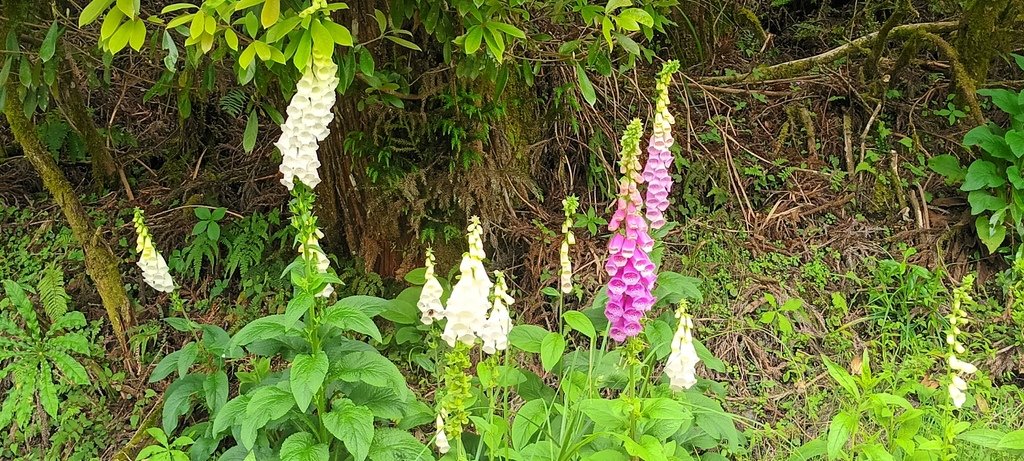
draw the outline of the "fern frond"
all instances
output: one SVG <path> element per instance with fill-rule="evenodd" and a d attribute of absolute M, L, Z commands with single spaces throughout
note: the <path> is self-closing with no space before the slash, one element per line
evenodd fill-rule
<path fill-rule="evenodd" d="M 220 109 L 232 117 L 239 117 L 245 109 L 247 101 L 247 95 L 241 90 L 237 88 L 233 88 L 228 93 L 221 97 L 218 104 Z"/>
<path fill-rule="evenodd" d="M 70 299 L 64 288 L 65 283 L 63 272 L 54 266 L 49 266 L 44 270 L 41 278 L 37 285 L 37 288 L 43 309 L 51 322 L 61 318 L 68 310 L 68 306 Z"/>

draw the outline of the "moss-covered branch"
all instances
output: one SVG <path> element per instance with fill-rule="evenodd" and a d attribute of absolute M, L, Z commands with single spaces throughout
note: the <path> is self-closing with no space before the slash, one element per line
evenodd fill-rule
<path fill-rule="evenodd" d="M 110 320 L 113 332 L 123 349 L 127 350 L 125 330 L 131 324 L 130 305 L 118 267 L 118 262 L 111 250 L 100 239 L 99 230 L 95 229 L 77 195 L 51 155 L 43 147 L 34 124 L 23 112 L 21 105 L 9 100 L 4 111 L 12 132 L 27 158 L 41 177 L 44 185 L 60 208 L 72 231 L 74 237 L 83 248 L 87 275 L 93 280 Z M 15 84 L 9 80 L 7 89 L 9 94 L 17 94 Z"/>
<path fill-rule="evenodd" d="M 954 82 L 962 99 L 968 107 L 972 120 L 977 125 L 981 125 L 985 123 L 985 119 L 976 96 L 976 90 L 975 81 L 965 67 L 957 50 L 944 39 L 933 33 L 922 31 L 917 36 L 931 43 L 949 60 L 953 76 Z"/>
<path fill-rule="evenodd" d="M 755 69 L 751 73 L 705 78 L 700 83 L 715 84 L 749 83 L 786 78 L 790 78 L 806 74 L 816 67 L 828 64 L 866 49 L 871 49 L 878 37 L 878 33 L 872 33 L 856 39 L 848 43 L 820 54 L 792 61 Z M 886 36 L 890 40 L 906 39 L 922 32 L 933 33 L 943 33 L 955 30 L 958 26 L 958 22 L 936 22 L 909 24 L 893 27 Z"/>

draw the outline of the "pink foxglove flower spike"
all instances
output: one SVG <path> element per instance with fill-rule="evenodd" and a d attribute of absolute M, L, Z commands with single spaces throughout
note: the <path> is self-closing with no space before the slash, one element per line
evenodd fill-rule
<path fill-rule="evenodd" d="M 612 339 L 621 342 L 640 333 L 642 327 L 640 322 L 646 312 L 651 309 L 655 301 L 652 291 L 656 278 L 655 266 L 648 256 L 654 243 L 648 232 L 648 225 L 643 214 L 643 203 L 637 186 L 644 181 L 640 171 L 640 139 L 643 127 L 638 119 L 634 119 L 628 126 L 621 140 L 619 193 L 617 200 L 617 209 L 609 223 L 609 230 L 614 233 L 609 243 L 609 258 L 605 265 L 606 272 L 611 276 L 607 288 L 608 300 L 605 313 L 611 325 L 609 335 Z"/>
<path fill-rule="evenodd" d="M 670 149 L 674 142 L 672 134 L 672 126 L 675 121 L 673 116 L 669 110 L 669 87 L 672 75 L 679 69 L 679 62 L 673 60 L 665 63 L 662 70 L 658 74 L 656 89 L 658 95 L 655 108 L 653 132 L 647 149 L 649 156 L 643 172 L 643 177 L 648 185 L 646 193 L 646 215 L 652 229 L 660 229 L 665 223 L 664 213 L 669 205 L 669 194 L 672 184 L 672 179 L 669 172 L 674 159 Z"/>

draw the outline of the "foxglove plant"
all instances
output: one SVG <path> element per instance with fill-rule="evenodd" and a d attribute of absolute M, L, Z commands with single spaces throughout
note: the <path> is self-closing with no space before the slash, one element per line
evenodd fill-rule
<path fill-rule="evenodd" d="M 335 102 L 335 92 L 339 82 L 337 75 L 337 66 L 330 58 L 314 54 L 297 85 L 296 91 L 287 109 L 287 119 L 282 127 L 281 135 L 276 144 L 282 155 L 280 170 L 283 176 L 281 182 L 290 190 L 294 189 L 296 179 L 312 189 L 320 183 L 318 169 L 321 164 L 317 156 L 318 142 L 324 140 L 329 133 L 328 125 L 333 118 L 332 108 Z"/>
<path fill-rule="evenodd" d="M 695 368 L 700 359 L 697 355 L 693 342 L 692 336 L 693 324 L 692 317 L 686 313 L 686 303 L 682 302 L 675 314 L 679 323 L 671 344 L 671 351 L 663 372 L 669 377 L 670 386 L 673 390 L 678 391 L 691 388 L 697 382 Z"/>
<path fill-rule="evenodd" d="M 959 359 L 956 354 L 963 354 L 966 350 L 959 338 L 961 333 L 960 326 L 967 323 L 967 313 L 963 307 L 964 302 L 971 300 L 966 290 L 973 282 L 973 276 L 967 275 L 961 286 L 954 289 L 952 307 L 947 319 L 950 325 L 946 338 L 948 349 L 948 356 L 947 360 L 950 370 L 950 382 L 947 388 L 951 401 L 956 408 L 961 408 L 966 401 L 966 391 L 969 385 L 963 376 L 977 372 L 977 367 L 971 363 Z"/>
<path fill-rule="evenodd" d="M 418 300 L 417 305 L 421 313 L 421 322 L 427 325 L 431 325 L 435 321 L 444 318 L 444 307 L 441 300 L 443 293 L 443 288 L 435 276 L 434 267 L 434 256 L 431 249 L 427 248 L 426 252 L 425 271 L 424 276 L 425 282 L 423 286 Z"/>
<path fill-rule="evenodd" d="M 656 87 L 657 97 L 655 108 L 653 132 L 647 149 L 649 156 L 643 172 L 643 178 L 648 184 L 646 194 L 646 215 L 652 229 L 660 229 L 666 222 L 663 212 L 668 208 L 669 202 L 668 197 L 672 184 L 672 180 L 669 170 L 673 162 L 673 155 L 670 151 L 670 147 L 675 143 L 672 134 L 672 126 L 675 121 L 673 116 L 669 110 L 669 87 L 672 75 L 679 69 L 678 61 L 673 60 L 665 63 L 658 75 Z"/>
<path fill-rule="evenodd" d="M 567 294 L 572 293 L 572 265 L 569 254 L 570 246 L 576 243 L 575 235 L 572 231 L 573 222 L 573 218 L 578 207 L 578 199 L 575 195 L 571 195 L 562 201 L 565 218 L 562 227 L 563 239 L 560 249 L 560 287 L 562 293 Z"/>
<path fill-rule="evenodd" d="M 152 241 L 152 236 L 144 222 L 143 211 L 136 207 L 133 220 L 137 235 L 137 245 L 136 250 L 139 255 L 138 265 L 142 271 L 143 281 L 159 292 L 170 293 L 174 291 L 174 283 L 169 271 L 169 267 L 163 257 L 155 247 Z"/>
<path fill-rule="evenodd" d="M 453 288 L 448 300 L 445 315 L 447 322 L 441 337 L 453 348 L 458 341 L 472 347 L 481 330 L 486 327 L 489 304 L 488 298 L 492 284 L 482 263 L 486 257 L 482 241 L 482 228 L 478 217 L 473 216 L 467 229 L 467 237 L 469 244 L 469 249 L 463 256 L 460 266 L 460 278 Z"/>
<path fill-rule="evenodd" d="M 652 291 L 656 279 L 655 266 L 648 254 L 655 244 L 648 232 L 648 224 L 643 215 L 643 203 L 637 186 L 644 181 L 640 173 L 640 150 L 639 145 L 642 129 L 640 121 L 635 118 L 628 126 L 621 140 L 619 191 L 617 201 L 617 209 L 609 223 L 609 230 L 614 233 L 608 245 L 609 257 L 604 268 L 611 277 L 607 285 L 608 300 L 605 313 L 611 325 L 609 336 L 620 343 L 642 331 L 640 320 L 655 302 Z"/>
<path fill-rule="evenodd" d="M 486 354 L 494 354 L 498 351 L 506 350 L 508 346 L 508 335 L 511 328 L 511 320 L 508 308 L 516 301 L 508 292 L 508 288 L 503 273 L 499 271 L 494 271 L 495 277 L 492 306 L 486 321 L 478 333 L 483 342 L 482 349 Z"/>

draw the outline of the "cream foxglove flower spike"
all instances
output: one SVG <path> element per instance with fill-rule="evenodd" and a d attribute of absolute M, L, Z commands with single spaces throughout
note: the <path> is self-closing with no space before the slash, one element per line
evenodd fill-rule
<path fill-rule="evenodd" d="M 144 222 L 142 211 L 137 208 L 133 220 L 138 237 L 136 249 L 139 255 L 138 265 L 142 271 L 144 281 L 157 291 L 168 293 L 174 291 L 174 283 L 165 260 L 153 244 L 151 235 Z"/>
<path fill-rule="evenodd" d="M 434 268 L 434 257 L 432 251 L 428 248 L 426 252 L 425 275 L 424 273 L 425 280 L 417 305 L 421 313 L 421 322 L 428 325 L 444 317 L 444 307 L 441 301 L 443 289 L 435 275 Z"/>
<path fill-rule="evenodd" d="M 671 352 L 663 372 L 669 377 L 671 387 L 675 392 L 690 388 L 697 382 L 695 366 L 700 360 L 696 352 L 692 339 L 693 322 L 691 316 L 685 313 L 685 306 L 681 306 L 675 315 L 679 320 L 679 325 L 672 341 Z"/>
<path fill-rule="evenodd" d="M 485 326 L 489 305 L 488 297 L 492 284 L 482 263 L 485 256 L 482 241 L 482 228 L 478 217 L 472 216 L 467 231 L 469 250 L 463 256 L 460 266 L 460 278 L 453 288 L 448 300 L 445 315 L 447 322 L 441 336 L 452 348 L 457 341 L 472 346 L 477 336 L 477 330 Z"/>
<path fill-rule="evenodd" d="M 317 156 L 318 142 L 324 140 L 329 133 L 328 126 L 332 119 L 337 87 L 339 82 L 336 65 L 330 58 L 314 55 L 297 85 L 296 91 L 287 109 L 287 118 L 282 128 L 281 136 L 276 144 L 282 155 L 280 170 L 283 175 L 281 181 L 289 190 L 293 189 L 296 180 L 313 189 L 321 181 L 317 171 L 321 164 Z"/>

